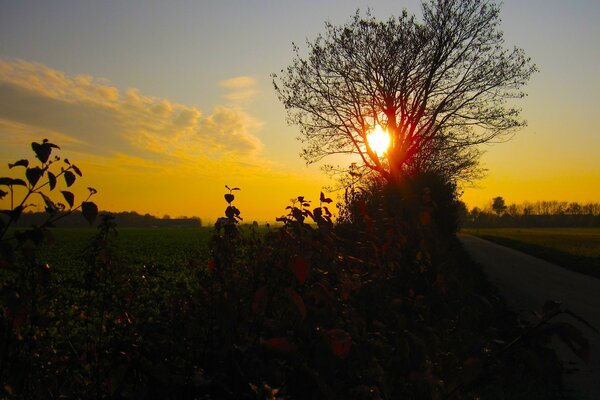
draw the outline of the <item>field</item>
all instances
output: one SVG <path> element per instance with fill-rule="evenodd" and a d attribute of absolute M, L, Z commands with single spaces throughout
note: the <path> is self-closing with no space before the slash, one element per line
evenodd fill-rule
<path fill-rule="evenodd" d="M 474 235 L 527 253 L 560 265 L 566 268 L 600 278 L 600 228 L 594 228 L 480 228 L 478 229 L 465 229 L 461 232 Z"/>
<path fill-rule="evenodd" d="M 120 262 L 130 265 L 151 265 L 165 267 L 178 267 L 192 263 L 207 262 L 207 243 L 213 228 L 118 228 L 116 247 L 116 256 Z M 67 261 L 76 262 L 83 255 L 86 248 L 97 231 L 96 229 L 64 228 L 52 229 L 52 240 L 43 249 L 41 258 L 50 265 L 59 267 Z"/>

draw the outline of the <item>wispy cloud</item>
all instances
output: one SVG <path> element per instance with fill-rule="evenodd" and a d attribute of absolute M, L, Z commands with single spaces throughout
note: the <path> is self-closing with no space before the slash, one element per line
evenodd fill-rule
<path fill-rule="evenodd" d="M 11 138 L 15 141 L 28 130 L 65 140 L 81 151 L 99 155 L 129 154 L 136 157 L 155 159 L 159 157 L 175 160 L 192 159 L 201 155 L 213 159 L 227 157 L 246 159 L 256 157 L 262 148 L 262 143 L 254 133 L 262 125 L 255 118 L 236 108 L 216 105 L 210 113 L 205 114 L 197 108 L 173 102 L 168 99 L 144 95 L 135 89 L 120 91 L 105 80 L 86 75 L 71 76 L 42 64 L 12 59 L 0 59 L 0 134 L 4 139 Z M 233 90 L 246 90 L 254 85 L 253 79 L 240 77 L 223 84 L 225 88 Z"/>
<path fill-rule="evenodd" d="M 258 94 L 258 90 L 256 88 L 256 81 L 254 78 L 247 76 L 240 76 L 221 81 L 220 86 L 230 91 L 223 97 L 232 103 L 237 104 L 241 104 L 247 102 L 252 99 Z"/>

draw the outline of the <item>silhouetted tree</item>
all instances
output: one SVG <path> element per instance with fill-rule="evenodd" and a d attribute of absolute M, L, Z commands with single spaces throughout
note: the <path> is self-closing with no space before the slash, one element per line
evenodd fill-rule
<path fill-rule="evenodd" d="M 506 207 L 505 200 L 500 196 L 493 198 L 492 203 L 492 209 L 498 216 L 502 214 L 507 210 L 507 205 Z"/>
<path fill-rule="evenodd" d="M 308 56 L 303 56 L 298 46 L 294 45 L 295 56 L 291 65 L 273 78 L 275 89 L 288 112 L 288 122 L 300 126 L 301 139 L 306 145 L 301 155 L 311 164 L 332 154 L 356 154 L 360 156 L 365 170 L 378 173 L 390 182 L 399 182 L 403 176 L 424 170 L 436 172 L 448 177 L 468 177 L 477 171 L 479 152 L 475 146 L 503 136 L 524 124 L 519 110 L 508 105 L 506 101 L 525 96 L 521 89 L 537 69 L 519 48 L 505 49 L 503 34 L 499 29 L 500 7 L 491 0 L 431 0 L 422 2 L 422 21 L 404 11 L 400 17 L 379 21 L 368 12 L 363 17 L 358 10 L 349 23 L 338 27 L 326 22 L 326 32 L 308 43 Z M 392 142 L 385 156 L 378 156 L 367 141 L 367 135 L 378 124 L 388 131 Z"/>

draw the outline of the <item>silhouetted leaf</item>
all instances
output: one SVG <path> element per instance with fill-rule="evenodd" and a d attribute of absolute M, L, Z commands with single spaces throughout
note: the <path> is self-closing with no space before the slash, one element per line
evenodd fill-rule
<path fill-rule="evenodd" d="M 207 268 L 212 272 L 216 272 L 216 267 L 214 259 L 210 259 L 207 264 Z"/>
<path fill-rule="evenodd" d="M 17 166 L 22 166 L 26 168 L 28 167 L 29 163 L 29 161 L 25 159 L 20 159 L 22 160 L 19 160 L 14 163 L 9 163 L 8 165 L 10 169 Z"/>
<path fill-rule="evenodd" d="M 52 147 L 58 147 L 56 146 L 51 146 L 48 142 L 44 142 L 41 144 L 34 142 L 32 142 L 31 146 L 36 155 L 36 159 L 37 157 L 42 163 L 46 163 L 51 153 L 52 149 Z"/>
<path fill-rule="evenodd" d="M 26 182 L 21 179 L 15 179 L 7 177 L 3 177 L 1 178 L 0 179 L 0 185 L 11 186 L 26 186 Z"/>
<path fill-rule="evenodd" d="M 55 187 L 57 182 L 56 177 L 53 173 L 49 172 L 47 172 L 50 190 L 53 190 Z"/>
<path fill-rule="evenodd" d="M 65 171 L 64 174 L 64 176 L 67 187 L 69 187 L 75 182 L 76 178 L 76 177 L 73 173 L 69 171 Z"/>
<path fill-rule="evenodd" d="M 293 354 L 297 352 L 297 346 L 287 338 L 283 337 L 277 337 L 268 339 L 264 340 L 261 340 L 261 344 L 266 348 L 276 353 L 285 355 L 289 355 Z"/>
<path fill-rule="evenodd" d="M 42 176 L 43 172 L 39 167 L 34 167 L 36 168 L 27 168 L 26 173 L 26 177 L 31 186 L 34 187 Z"/>
<path fill-rule="evenodd" d="M 90 193 L 90 195 L 93 195 L 97 193 L 97 190 L 91 187 L 89 187 L 87 188 Z"/>
<path fill-rule="evenodd" d="M 263 314 L 265 310 L 266 306 L 267 294 L 268 294 L 267 290 L 267 286 L 263 286 L 256 291 L 253 297 L 252 306 L 251 306 L 253 314 Z"/>
<path fill-rule="evenodd" d="M 76 174 L 81 177 L 82 176 L 82 172 L 81 171 L 77 166 L 73 164 L 72 167 Z"/>
<path fill-rule="evenodd" d="M 74 194 L 68 191 L 61 191 L 62 194 L 65 199 L 71 208 L 73 207 L 74 201 Z"/>
<path fill-rule="evenodd" d="M 63 160 L 67 165 L 71 165 L 70 161 L 66 158 Z"/>
<path fill-rule="evenodd" d="M 306 260 L 303 256 L 297 256 L 292 259 L 292 270 L 297 279 L 300 284 L 304 284 L 307 278 L 310 271 L 310 267 Z"/>
<path fill-rule="evenodd" d="M 331 352 L 336 356 L 340 358 L 346 358 L 350 352 L 352 340 L 351 336 L 345 331 L 341 329 L 332 329 L 325 332 L 325 339 L 329 347 Z"/>
<path fill-rule="evenodd" d="M 0 190 L 0 199 L 4 198 L 8 193 L 9 192 L 2 191 L 4 190 Z"/>
<path fill-rule="evenodd" d="M 333 200 L 330 198 L 326 198 L 323 192 L 321 192 L 320 195 L 320 202 L 323 203 L 331 203 Z"/>
<path fill-rule="evenodd" d="M 295 306 L 303 321 L 306 318 L 307 312 L 306 306 L 301 296 L 295 290 L 291 288 L 287 288 L 287 293 L 290 299 Z"/>
<path fill-rule="evenodd" d="M 224 197 L 227 202 L 230 203 L 233 201 L 234 201 L 235 197 L 233 194 L 225 194 Z"/>
<path fill-rule="evenodd" d="M 90 224 L 91 225 L 94 221 L 96 218 L 98 214 L 98 209 L 96 204 L 92 202 L 82 202 L 81 207 L 82 213 L 84 217 Z"/>
<path fill-rule="evenodd" d="M 56 214 L 58 211 L 62 211 L 65 207 L 60 207 L 60 205 L 55 204 L 48 196 L 42 193 L 39 193 L 40 195 L 43 199 L 45 203 L 46 207 L 45 206 L 45 211 L 52 215 Z"/>

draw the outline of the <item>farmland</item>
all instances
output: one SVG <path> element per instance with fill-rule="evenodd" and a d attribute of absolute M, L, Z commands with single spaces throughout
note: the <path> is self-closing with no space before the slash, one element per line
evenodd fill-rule
<path fill-rule="evenodd" d="M 158 265 L 166 267 L 175 267 L 206 260 L 208 240 L 212 232 L 211 228 L 118 228 L 115 248 L 117 259 L 125 264 L 140 265 Z M 52 266 L 56 265 L 58 267 L 66 262 L 73 262 L 80 258 L 96 233 L 96 229 L 66 228 L 52 229 L 52 239 L 43 248 L 41 254 L 42 261 L 47 262 Z"/>
<path fill-rule="evenodd" d="M 600 229 L 596 228 L 481 228 L 477 229 L 466 229 L 462 231 L 524 252 L 557 264 L 569 269 L 593 276 L 600 277 Z"/>

